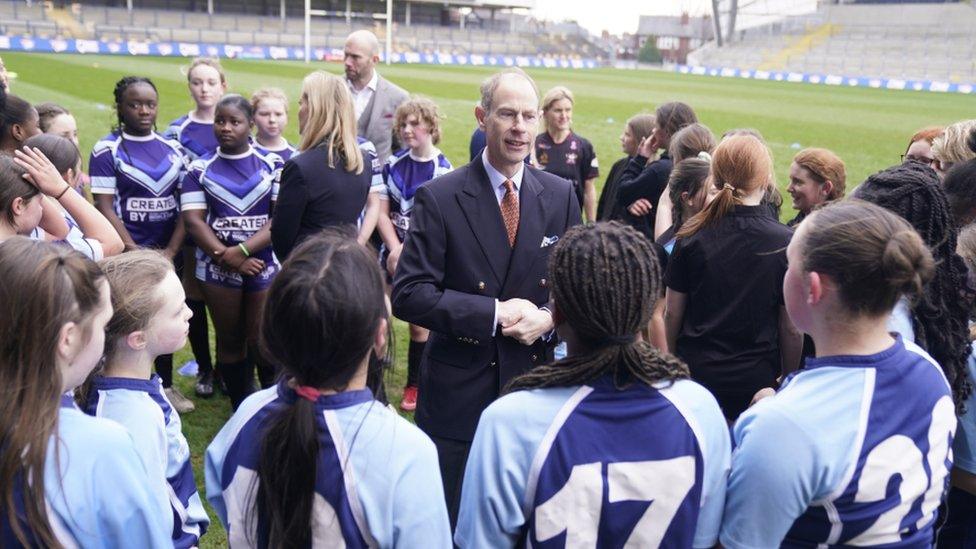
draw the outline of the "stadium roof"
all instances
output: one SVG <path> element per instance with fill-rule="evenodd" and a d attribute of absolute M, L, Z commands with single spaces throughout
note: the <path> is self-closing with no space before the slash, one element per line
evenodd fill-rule
<path fill-rule="evenodd" d="M 639 21 L 637 35 L 642 36 L 698 38 L 710 41 L 713 35 L 713 26 L 709 17 L 657 16 L 647 16 L 641 15 Z"/>

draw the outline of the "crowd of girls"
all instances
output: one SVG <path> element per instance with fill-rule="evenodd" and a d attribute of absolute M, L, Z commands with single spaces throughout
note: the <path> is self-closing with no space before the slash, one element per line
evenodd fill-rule
<path fill-rule="evenodd" d="M 197 547 L 210 528 L 203 495 L 220 519 L 231 547 L 374 546 L 382 547 L 661 546 L 746 548 L 827 546 L 970 547 L 976 539 L 976 354 L 972 345 L 976 303 L 976 121 L 923 130 L 910 139 L 901 164 L 876 172 L 849 194 L 845 163 L 822 147 L 800 150 L 791 160 L 787 190 L 797 216 L 782 225 L 772 155 L 758 130 L 736 128 L 718 139 L 687 104 L 673 101 L 627 121 L 620 141 L 625 156 L 613 165 L 598 206 L 596 153 L 571 127 L 575 96 L 563 86 L 551 89 L 540 106 L 547 126 L 528 161 L 573 181 L 587 218 L 604 221 L 571 229 L 554 247 L 549 264 L 552 315 L 566 354 L 515 379 L 481 417 L 466 468 L 456 529 L 451 529 L 433 442 L 383 401 L 381 368 L 391 335 L 387 287 L 407 238 L 416 189 L 453 169 L 440 148 L 442 115 L 429 99 L 411 98 L 396 109 L 394 129 L 403 149 L 382 160 L 356 134 L 352 100 L 343 80 L 318 70 L 304 80 L 296 112 L 302 142 L 293 148 L 283 137 L 290 110 L 285 93 L 271 87 L 234 95 L 218 62 L 199 58 L 186 71 L 193 110 L 156 133 L 159 94 L 150 78 L 124 77 L 114 87 L 116 125 L 94 145 L 85 175 L 73 116 L 57 104 L 30 104 L 0 88 L 0 302 L 7 306 L 0 345 L 0 547 Z M 193 403 L 172 388 L 173 356 L 189 340 L 198 366 L 196 393 L 206 398 L 223 386 L 235 411 L 203 455 L 205 494 L 198 493 L 182 418 Z M 427 330 L 410 325 L 407 384 L 399 406 L 413 409 Z M 208 344 L 207 315 L 216 329 L 215 362 Z M 382 245 L 378 253 L 365 244 L 375 229 Z"/>

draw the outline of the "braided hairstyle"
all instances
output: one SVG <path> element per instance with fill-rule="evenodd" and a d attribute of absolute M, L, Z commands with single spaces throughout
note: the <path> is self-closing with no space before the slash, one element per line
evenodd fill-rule
<path fill-rule="evenodd" d="M 117 118 L 116 125 L 112 129 L 113 132 L 119 134 L 124 130 L 124 121 L 120 107 L 122 103 L 124 94 L 127 89 L 134 84 L 142 83 L 149 84 L 158 95 L 158 90 L 152 81 L 148 77 L 130 76 L 125 76 L 117 82 L 113 91 L 115 104 L 114 104 Z"/>
<path fill-rule="evenodd" d="M 967 267 L 956 252 L 957 234 L 947 200 L 935 171 L 927 165 L 916 162 L 908 162 L 870 176 L 855 192 L 855 197 L 884 207 L 908 221 L 919 234 L 930 250 L 937 266 L 933 278 L 925 285 L 923 293 L 912 305 L 912 318 L 916 341 L 940 364 L 953 390 L 953 396 L 959 410 L 974 388 L 967 375 L 967 361 L 970 353 L 969 344 L 968 318 L 973 305 L 972 296 L 960 295 L 967 287 Z"/>
<path fill-rule="evenodd" d="M 583 348 L 581 353 L 571 355 L 552 364 L 538 367 L 515 379 L 507 387 L 507 391 L 544 387 L 579 386 L 609 373 L 618 389 L 636 382 L 651 385 L 660 381 L 670 381 L 689 377 L 688 367 L 677 358 L 661 352 L 646 341 L 637 341 L 635 336 L 648 322 L 661 285 L 660 268 L 650 242 L 633 228 L 616 222 L 601 222 L 591 225 L 574 227 L 568 231 L 552 253 L 549 264 L 553 297 L 559 313 L 573 330 Z"/>

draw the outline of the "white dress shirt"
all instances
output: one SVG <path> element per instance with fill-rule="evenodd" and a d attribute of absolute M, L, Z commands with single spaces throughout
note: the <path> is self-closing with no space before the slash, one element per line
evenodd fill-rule
<path fill-rule="evenodd" d="M 372 98 L 377 86 L 378 80 L 378 73 L 374 69 L 372 78 L 362 90 L 356 90 L 352 82 L 347 79 L 347 84 L 354 102 L 354 108 L 357 122 Z"/>
<path fill-rule="evenodd" d="M 504 182 L 509 179 L 513 180 L 516 194 L 519 194 L 524 171 L 524 163 L 520 163 L 518 170 L 510 179 L 495 169 L 489 162 L 486 147 L 482 152 L 482 159 L 485 169 L 496 195 L 497 202 L 500 206 L 506 192 Z"/>

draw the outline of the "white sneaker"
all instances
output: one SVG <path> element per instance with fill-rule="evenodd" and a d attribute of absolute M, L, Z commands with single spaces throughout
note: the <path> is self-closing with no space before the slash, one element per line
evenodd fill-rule
<path fill-rule="evenodd" d="M 175 387 L 164 388 L 164 393 L 170 402 L 179 414 L 182 414 L 194 411 L 195 407 L 194 403 L 177 390 Z"/>

